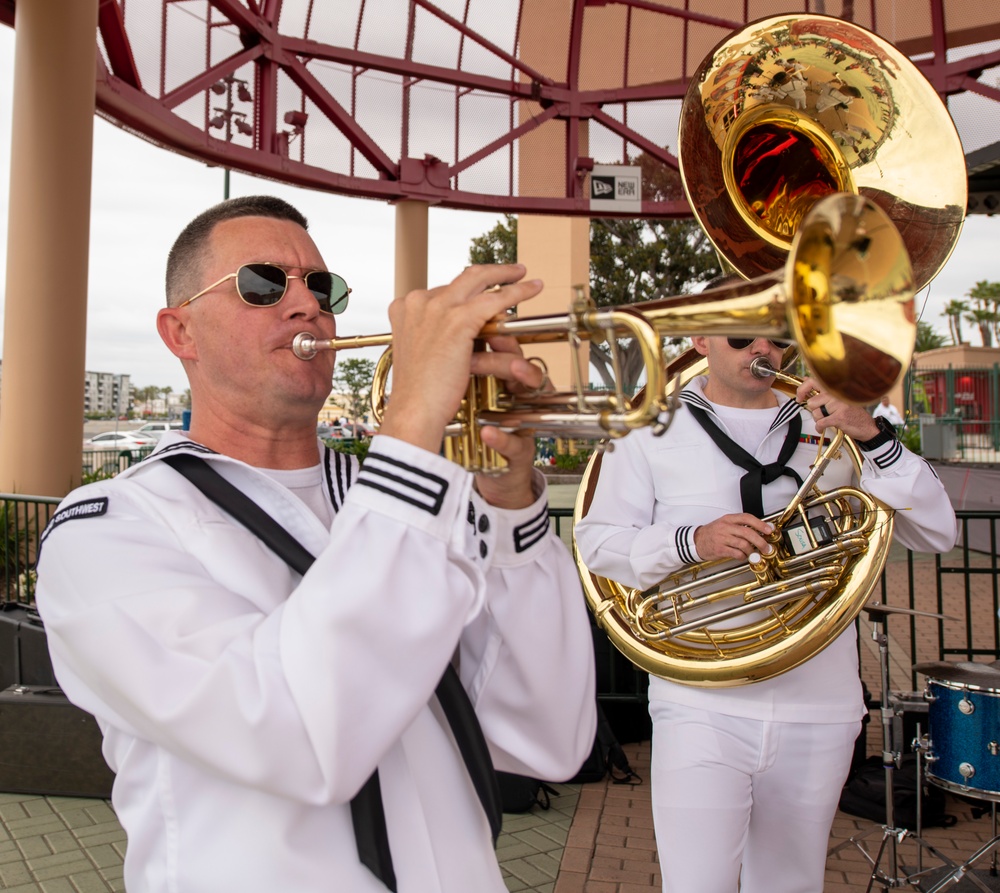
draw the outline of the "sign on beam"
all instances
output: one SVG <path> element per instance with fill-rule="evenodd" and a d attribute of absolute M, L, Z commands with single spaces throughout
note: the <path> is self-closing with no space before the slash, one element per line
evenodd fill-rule
<path fill-rule="evenodd" d="M 592 211 L 600 213 L 639 213 L 641 209 L 642 186 L 641 181 L 641 168 L 636 166 L 595 165 L 591 173 L 590 206 Z"/>

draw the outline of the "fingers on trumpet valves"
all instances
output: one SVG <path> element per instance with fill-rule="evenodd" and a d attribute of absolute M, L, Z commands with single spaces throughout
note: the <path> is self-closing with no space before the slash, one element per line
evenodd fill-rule
<path fill-rule="evenodd" d="M 528 397 L 535 397 L 545 393 L 552 392 L 554 389 L 548 373 L 547 365 L 543 359 L 539 357 L 527 357 L 526 360 L 540 370 L 542 374 L 542 378 L 540 384 L 535 388 L 525 391 L 523 396 Z"/>

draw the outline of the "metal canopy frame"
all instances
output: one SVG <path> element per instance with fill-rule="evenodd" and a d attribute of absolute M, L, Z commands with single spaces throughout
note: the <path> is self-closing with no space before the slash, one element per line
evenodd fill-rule
<path fill-rule="evenodd" d="M 663 182 L 675 184 L 643 198 L 641 216 L 688 217 L 691 210 L 677 185 L 676 120 L 690 75 L 710 47 L 748 21 L 779 12 L 839 14 L 886 36 L 891 0 L 819 0 L 780 3 L 758 0 L 536 0 L 156 0 L 100 0 L 96 94 L 99 115 L 160 146 L 213 164 L 314 189 L 395 202 L 408 199 L 465 209 L 597 216 L 589 204 L 589 172 L 595 164 L 643 163 L 661 169 Z M 897 41 L 944 99 L 966 92 L 1000 104 L 996 78 L 1000 48 L 956 59 L 956 51 L 1000 39 L 1000 11 L 971 22 L 965 0 L 910 0 L 906 16 L 925 22 Z M 16 0 L 0 0 L 0 21 L 13 25 Z M 523 160 L 538 151 L 547 161 L 535 172 Z"/>

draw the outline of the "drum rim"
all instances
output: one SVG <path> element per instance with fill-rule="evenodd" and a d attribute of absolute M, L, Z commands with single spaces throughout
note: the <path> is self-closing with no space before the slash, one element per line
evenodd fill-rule
<path fill-rule="evenodd" d="M 934 775 L 930 768 L 927 768 L 924 773 L 929 781 L 940 787 L 955 793 L 975 799 L 980 795 L 977 799 L 983 799 L 998 802 L 1000 802 L 1000 791 L 994 791 L 986 789 L 974 788 L 944 779 Z"/>
<path fill-rule="evenodd" d="M 941 680 L 931 677 L 927 677 L 927 682 L 928 686 L 936 684 L 942 687 L 954 690 L 962 690 L 980 692 L 988 692 L 1000 696 L 1000 688 L 996 688 L 970 683 L 966 683 L 949 680 Z"/>

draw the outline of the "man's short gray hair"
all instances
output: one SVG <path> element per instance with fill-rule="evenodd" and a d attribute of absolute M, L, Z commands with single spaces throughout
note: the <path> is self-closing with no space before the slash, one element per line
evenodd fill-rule
<path fill-rule="evenodd" d="M 243 196 L 224 201 L 204 211 L 187 224 L 175 241 L 168 255 L 166 271 L 166 286 L 167 306 L 176 306 L 197 292 L 204 255 L 212 231 L 220 222 L 245 217 L 265 217 L 292 222 L 307 230 L 308 222 L 304 215 L 286 201 L 272 196 Z"/>

